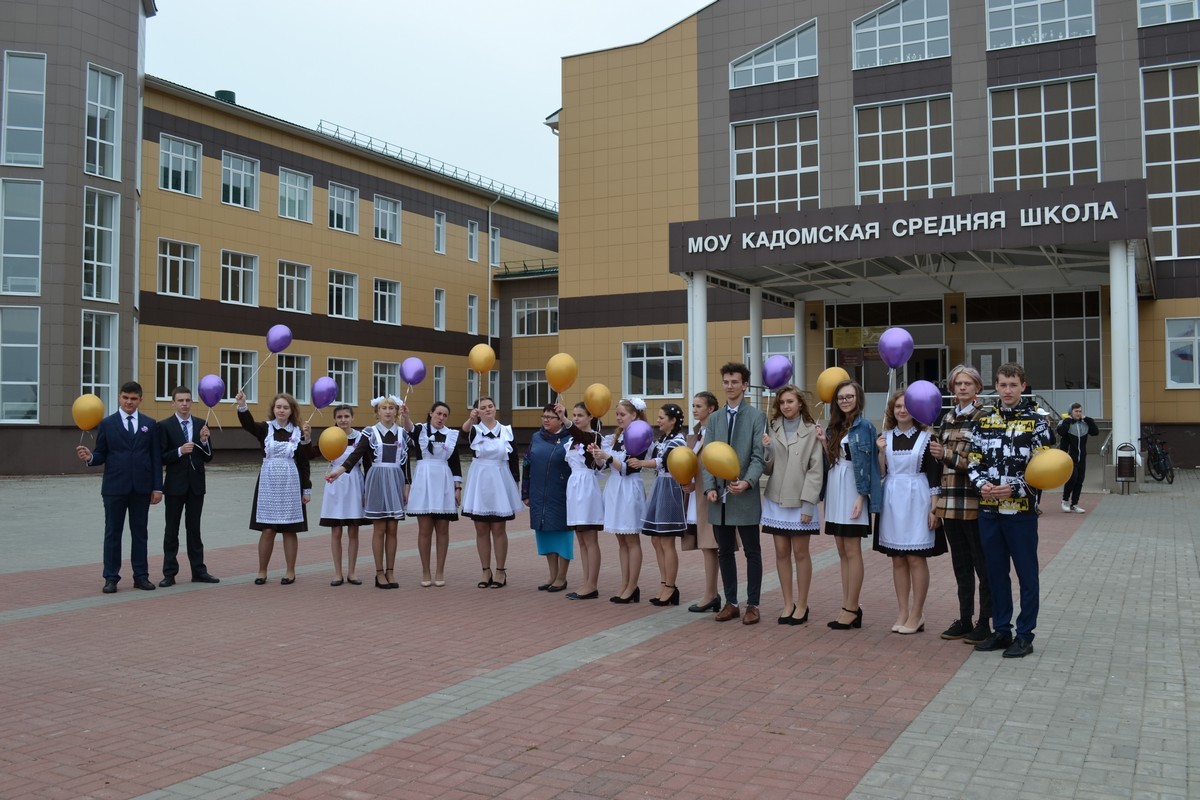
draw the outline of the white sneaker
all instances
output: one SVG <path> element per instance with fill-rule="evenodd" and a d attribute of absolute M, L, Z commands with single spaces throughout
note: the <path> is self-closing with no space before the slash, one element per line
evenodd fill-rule
<path fill-rule="evenodd" d="M 1070 512 L 1075 513 L 1086 513 L 1084 508 L 1074 505 L 1070 506 Z"/>
<path fill-rule="evenodd" d="M 1063 512 L 1070 513 L 1072 510 L 1072 506 L 1068 502 L 1064 501 L 1061 504 L 1061 508 Z"/>

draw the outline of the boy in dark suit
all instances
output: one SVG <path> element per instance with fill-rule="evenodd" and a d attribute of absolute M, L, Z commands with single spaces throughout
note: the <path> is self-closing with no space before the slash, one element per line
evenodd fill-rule
<path fill-rule="evenodd" d="M 119 397 L 120 410 L 102 420 L 98 427 L 95 451 L 81 445 L 77 449 L 77 456 L 89 466 L 106 465 L 101 490 L 105 512 L 105 528 L 103 554 L 104 593 L 115 593 L 120 579 L 123 528 L 128 514 L 131 537 L 131 560 L 135 588 L 151 591 L 157 587 L 149 580 L 147 554 L 149 506 L 162 501 L 162 467 L 157 425 L 153 419 L 137 411 L 142 398 L 142 386 L 132 381 L 121 385 Z"/>
<path fill-rule="evenodd" d="M 172 403 L 176 413 L 159 422 L 162 461 L 165 468 L 164 490 L 165 512 L 163 578 L 159 583 L 160 587 L 169 587 L 175 584 L 179 568 L 178 557 L 180 520 L 184 517 L 187 555 L 194 583 L 218 583 L 219 579 L 208 573 L 205 563 L 200 523 L 206 488 L 205 465 L 212 457 L 209 427 L 191 416 L 192 396 L 189 387 L 179 386 L 172 391 Z"/>

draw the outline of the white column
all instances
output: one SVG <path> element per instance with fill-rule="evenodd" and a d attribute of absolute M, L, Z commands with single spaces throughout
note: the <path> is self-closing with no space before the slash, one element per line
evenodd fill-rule
<path fill-rule="evenodd" d="M 688 372 L 689 395 L 685 400 L 685 404 L 690 404 L 691 397 L 699 392 L 708 390 L 707 335 L 708 317 L 707 310 L 707 280 L 705 272 L 685 273 L 685 279 L 688 283 L 688 333 L 687 340 L 689 349 Z"/>
<path fill-rule="evenodd" d="M 1140 414 L 1140 344 L 1138 302 L 1136 286 L 1136 273 L 1135 246 L 1133 242 L 1122 242 L 1126 253 L 1127 305 L 1127 315 L 1128 335 L 1126 339 L 1127 356 L 1129 364 L 1128 395 L 1129 406 L 1128 411 L 1129 427 L 1133 443 L 1137 445 L 1136 437 L 1140 436 L 1141 429 Z"/>
<path fill-rule="evenodd" d="M 1111 348 L 1110 395 L 1112 399 L 1110 413 L 1113 427 L 1112 436 L 1111 464 L 1116 464 L 1117 446 L 1129 442 L 1137 446 L 1136 433 L 1131 426 L 1130 399 L 1131 375 L 1130 350 L 1127 344 L 1133 338 L 1129 317 L 1129 296 L 1132 284 L 1126 241 L 1110 241 L 1109 246 L 1110 318 L 1111 340 L 1113 344 Z M 1132 345 L 1136 352 L 1136 342 Z"/>
<path fill-rule="evenodd" d="M 793 318 L 794 324 L 794 348 L 793 359 L 795 372 L 793 378 L 793 382 L 802 389 L 806 388 L 807 377 L 806 372 L 806 337 L 807 323 L 805 311 L 805 302 L 798 297 L 795 301 Z"/>
<path fill-rule="evenodd" d="M 747 365 L 750 371 L 752 384 L 763 385 L 762 368 L 762 345 L 763 293 L 761 287 L 752 287 L 749 292 L 749 361 Z"/>

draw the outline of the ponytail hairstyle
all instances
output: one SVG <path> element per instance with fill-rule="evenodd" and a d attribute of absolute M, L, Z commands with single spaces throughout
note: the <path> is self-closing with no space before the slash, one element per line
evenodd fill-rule
<path fill-rule="evenodd" d="M 661 411 L 667 415 L 674 423 L 671 433 L 663 436 L 673 436 L 681 432 L 685 425 L 685 414 L 678 404 L 668 403 L 661 406 Z"/>
<path fill-rule="evenodd" d="M 585 402 L 576 402 L 576 404 L 572 407 L 576 410 L 582 410 L 587 414 L 589 421 L 589 431 L 594 433 L 599 431 L 601 427 L 600 423 L 600 419 L 592 415 Z"/>

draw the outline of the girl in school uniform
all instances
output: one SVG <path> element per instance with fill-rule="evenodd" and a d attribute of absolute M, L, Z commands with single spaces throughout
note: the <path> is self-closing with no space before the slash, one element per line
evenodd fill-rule
<path fill-rule="evenodd" d="M 483 574 L 477 588 L 501 588 L 507 585 L 506 563 L 508 546 L 506 525 L 523 507 L 519 487 L 519 457 L 513 444 L 514 436 L 511 426 L 502 424 L 496 418 L 497 409 L 493 397 L 480 397 L 461 429 L 470 436 L 469 443 L 474 455 L 463 495 L 462 513 L 474 522 L 477 546 Z M 495 554 L 495 574 L 491 567 L 493 549 Z M 503 580 L 496 580 L 496 573 L 503 573 Z"/>
<path fill-rule="evenodd" d="M 628 462 L 628 458 L 642 458 L 646 452 L 626 453 L 623 435 L 628 425 L 637 420 L 645 421 L 645 403 L 641 398 L 631 397 L 619 401 L 616 408 L 617 432 L 603 438 L 601 446 L 591 448 L 595 462 L 610 467 L 612 471 L 604 488 L 604 530 L 617 535 L 622 577 L 622 586 L 618 594 L 610 598 L 612 603 L 626 604 L 640 601 L 640 589 L 638 585 L 642 560 L 642 552 L 639 536 L 645 514 L 646 496 L 639 468 Z"/>
<path fill-rule="evenodd" d="M 660 574 L 660 591 L 658 596 L 650 599 L 650 603 L 657 606 L 679 605 L 680 591 L 677 586 L 678 560 L 675 540 L 687 531 L 686 513 L 682 488 L 669 471 L 667 461 L 670 452 L 677 447 L 686 446 L 684 434 L 685 416 L 679 405 L 669 403 L 661 406 L 656 422 L 659 435 L 644 459 L 631 458 L 627 461 L 629 465 L 643 469 L 656 468 L 656 476 L 647 501 L 641 531 L 652 538 Z"/>
<path fill-rule="evenodd" d="M 698 476 L 684 490 L 688 497 L 687 511 L 688 535 L 682 538 L 681 550 L 699 550 L 703 553 L 705 576 L 705 591 L 702 600 L 689 606 L 688 612 L 700 613 L 721 611 L 721 599 L 717 586 L 719 572 L 718 547 L 707 512 L 707 501 L 704 491 L 698 491 Z M 703 449 L 708 417 L 720 406 L 713 392 L 703 391 L 695 395 L 691 404 L 693 417 L 697 422 L 687 437 L 687 443 L 699 459 Z M 738 549 L 735 536 L 734 549 Z"/>
<path fill-rule="evenodd" d="M 583 576 L 583 585 L 576 591 L 568 593 L 567 598 L 573 600 L 587 600 L 599 598 L 598 579 L 601 563 L 598 534 L 604 523 L 604 510 L 603 495 L 598 477 L 601 466 L 596 463 L 591 448 L 601 445 L 603 438 L 599 432 L 599 420 L 592 417 L 584 402 L 579 402 L 573 407 L 571 433 L 573 442 L 566 454 L 566 460 L 572 471 L 567 484 L 567 524 L 575 531 Z"/>
<path fill-rule="evenodd" d="M 375 586 L 382 589 L 397 589 L 400 585 L 393 579 L 397 545 L 397 525 L 405 516 L 404 493 L 408 450 L 406 429 L 412 427 L 407 408 L 396 396 L 380 396 L 371 400 L 378 422 L 363 430 L 354 448 L 341 465 L 327 475 L 326 481 L 332 483 L 363 460 L 366 471 L 364 483 L 364 517 L 373 522 L 372 547 L 376 569 Z"/>
<path fill-rule="evenodd" d="M 415 462 L 406 513 L 418 519 L 418 549 L 422 567 L 421 587 L 445 587 L 444 570 L 449 541 L 448 522 L 457 520 L 462 490 L 462 470 L 457 448 L 459 431 L 445 426 L 451 409 L 440 400 L 431 407 L 425 423 L 416 425 L 410 435 L 410 463 Z M 431 552 L 435 534 L 437 545 L 436 571 L 431 575 Z"/>
<path fill-rule="evenodd" d="M 330 586 L 340 586 L 344 584 L 361 585 L 362 581 L 356 577 L 356 567 L 359 544 L 359 526 L 368 523 L 363 514 L 364 466 L 360 463 L 327 486 L 322 499 L 322 507 L 319 525 L 331 529 L 331 548 L 335 577 Z M 361 434 L 352 427 L 354 412 L 350 405 L 340 404 L 334 408 L 334 424 L 346 434 L 347 446 L 343 453 L 330 463 L 331 470 L 339 467 L 353 451 Z M 342 539 L 343 527 L 346 531 L 347 566 L 344 574 L 342 563 Z"/>

